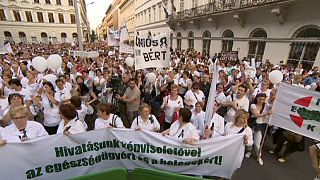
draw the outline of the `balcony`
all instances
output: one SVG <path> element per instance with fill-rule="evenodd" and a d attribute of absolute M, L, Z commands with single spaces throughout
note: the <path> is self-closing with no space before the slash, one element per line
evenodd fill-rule
<path fill-rule="evenodd" d="M 296 0 L 217 0 L 212 3 L 207 4 L 193 8 L 184 10 L 185 11 L 175 13 L 170 16 L 169 15 L 168 23 L 169 23 L 182 20 L 191 19 L 197 18 L 202 16 L 211 15 L 233 11 L 252 8 L 262 6 L 276 4 L 281 4 L 291 2 Z"/>

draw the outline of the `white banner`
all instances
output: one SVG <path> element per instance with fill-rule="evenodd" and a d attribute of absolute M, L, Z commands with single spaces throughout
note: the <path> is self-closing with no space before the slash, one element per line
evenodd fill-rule
<path fill-rule="evenodd" d="M 4 46 L 2 45 L 0 45 L 0 54 L 14 53 L 13 52 L 13 51 L 10 43 L 5 44 Z"/>
<path fill-rule="evenodd" d="M 120 31 L 118 30 L 119 31 L 114 31 L 109 28 L 108 31 L 107 40 L 108 46 L 117 46 L 119 45 Z"/>
<path fill-rule="evenodd" d="M 130 170 L 139 167 L 155 169 L 177 173 L 184 174 L 206 175 L 230 178 L 235 169 L 239 166 L 242 161 L 244 151 L 243 138 L 241 134 L 200 141 L 195 145 L 187 145 L 178 140 L 171 137 L 165 137 L 158 133 L 147 131 L 139 131 L 127 129 L 102 129 L 70 136 L 60 134 L 24 143 L 11 143 L 0 148 L 0 167 L 1 179 L 66 179 L 98 171 L 119 167 L 126 168 Z"/>
<path fill-rule="evenodd" d="M 282 83 L 281 83 L 278 90 L 277 94 L 277 98 L 273 106 L 273 112 L 269 123 L 277 126 L 291 131 L 313 139 L 320 140 L 320 93 L 302 88 Z"/>
<path fill-rule="evenodd" d="M 159 36 L 146 37 L 136 36 L 135 49 L 135 70 L 153 67 L 161 68 L 165 67 L 169 67 L 170 59 L 170 45 L 169 47 L 170 42 L 169 33 L 164 33 L 166 34 L 158 35 Z"/>
<path fill-rule="evenodd" d="M 125 53 L 134 54 L 134 50 L 132 46 L 126 44 L 120 43 L 119 50 L 120 53 Z"/>
<path fill-rule="evenodd" d="M 82 51 L 73 51 L 73 54 L 76 56 L 88 58 L 94 58 L 99 57 L 99 52 L 97 51 L 88 51 L 90 52 Z"/>

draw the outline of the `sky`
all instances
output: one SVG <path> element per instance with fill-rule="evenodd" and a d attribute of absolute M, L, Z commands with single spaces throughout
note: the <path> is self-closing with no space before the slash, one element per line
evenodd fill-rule
<path fill-rule="evenodd" d="M 87 14 L 90 24 L 90 29 L 92 30 L 96 30 L 96 27 L 101 24 L 103 17 L 104 19 L 105 13 L 106 11 L 109 6 L 112 2 L 114 0 L 86 0 L 87 8 Z M 91 4 L 89 4 L 93 2 L 95 3 Z"/>

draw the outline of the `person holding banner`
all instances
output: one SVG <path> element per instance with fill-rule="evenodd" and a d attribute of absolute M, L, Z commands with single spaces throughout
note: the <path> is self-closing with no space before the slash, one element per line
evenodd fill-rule
<path fill-rule="evenodd" d="M 111 128 L 124 128 L 123 122 L 122 121 L 120 117 L 115 114 L 113 114 L 111 113 L 112 109 L 112 105 L 110 104 L 101 103 L 97 105 L 97 113 L 98 117 L 95 121 L 95 125 L 94 129 Z"/>
<path fill-rule="evenodd" d="M 250 107 L 250 109 L 252 116 L 249 121 L 249 123 L 253 126 L 250 126 L 254 128 L 254 149 L 258 158 L 257 159 L 258 163 L 262 166 L 263 165 L 263 161 L 261 157 L 261 154 L 260 149 L 262 140 L 266 130 L 267 130 L 268 124 L 267 126 L 269 116 L 271 115 L 271 106 L 268 104 L 266 104 L 266 100 L 267 96 L 265 93 L 260 93 L 258 94 L 257 94 L 253 102 Z M 246 157 L 250 157 L 251 153 L 250 151 L 246 153 Z"/>
<path fill-rule="evenodd" d="M 62 120 L 60 123 L 58 128 L 57 133 L 58 134 L 62 133 L 66 135 L 75 134 L 81 133 L 86 131 L 84 126 L 82 122 L 78 119 L 77 114 L 76 108 L 71 104 L 61 104 L 59 108 L 60 114 Z"/>
<path fill-rule="evenodd" d="M 133 121 L 132 126 L 131 124 L 131 129 L 141 130 L 145 130 L 157 132 L 160 130 L 160 125 L 158 121 L 154 115 L 150 114 L 151 110 L 151 108 L 148 104 L 144 103 L 142 103 L 139 109 L 140 115 L 136 117 Z"/>
<path fill-rule="evenodd" d="M 203 130 L 203 139 L 213 138 L 218 137 L 224 136 L 225 123 L 224 118 L 217 113 L 216 112 L 218 109 L 218 104 L 216 103 L 214 103 L 213 114 L 213 116 L 209 123 L 208 121 L 207 124 L 207 125 Z"/>
<path fill-rule="evenodd" d="M 201 138 L 200 137 L 196 128 L 190 121 L 191 117 L 191 112 L 189 109 L 185 108 L 181 108 L 179 111 L 179 120 L 174 122 L 169 129 L 166 130 L 162 132 L 162 135 L 167 136 L 171 136 L 180 139 L 182 139 L 183 142 L 187 144 L 191 144 L 194 142 L 199 140 Z"/>
<path fill-rule="evenodd" d="M 0 131 L 1 134 L 0 137 L 7 142 L 24 142 L 38 137 L 47 136 L 48 134 L 44 128 L 40 123 L 33 121 L 28 121 L 28 109 L 24 106 L 15 106 L 10 109 L 9 114 L 13 121 L 13 123 Z"/>
<path fill-rule="evenodd" d="M 195 104 L 195 108 L 192 112 L 191 121 L 194 126 L 195 126 L 198 131 L 199 136 L 202 136 L 203 135 L 203 131 L 205 122 L 205 112 L 202 110 L 204 105 L 202 102 L 198 102 Z"/>

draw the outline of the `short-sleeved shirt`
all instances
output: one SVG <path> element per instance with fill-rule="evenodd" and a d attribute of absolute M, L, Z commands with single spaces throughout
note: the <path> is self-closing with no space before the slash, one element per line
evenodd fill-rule
<path fill-rule="evenodd" d="M 132 102 L 126 102 L 127 107 L 127 111 L 133 112 L 134 111 L 138 111 L 140 104 L 140 92 L 139 88 L 135 86 L 136 87 L 132 89 L 129 87 L 127 88 L 124 95 L 126 95 L 126 97 L 132 99 L 130 98 L 134 98 L 134 101 Z"/>
<path fill-rule="evenodd" d="M 100 129 L 109 127 L 113 126 L 117 128 L 124 128 L 123 123 L 119 116 L 118 116 L 114 114 L 110 114 L 109 118 L 105 120 L 106 119 L 98 118 L 96 119 L 95 124 L 95 129 Z"/>
<path fill-rule="evenodd" d="M 182 139 L 190 138 L 198 140 L 200 139 L 200 137 L 197 130 L 195 126 L 190 122 L 181 127 L 180 126 L 180 121 L 175 121 L 170 127 L 169 134 L 170 136 L 181 139 L 184 140 Z"/>
<path fill-rule="evenodd" d="M 76 134 L 81 133 L 86 131 L 82 122 L 76 118 L 75 118 L 71 120 L 65 125 L 64 124 L 64 120 L 61 121 L 58 128 L 57 133 L 57 134 L 64 133 L 62 132 L 67 131 L 71 133 L 72 134 Z"/>
<path fill-rule="evenodd" d="M 25 129 L 25 133 L 29 139 L 33 139 L 44 136 L 47 136 L 48 134 L 44 128 L 40 123 L 33 121 L 27 121 L 27 124 Z M 21 142 L 21 137 L 24 135 L 22 131 L 21 130 L 20 132 L 14 124 L 11 124 L 0 131 L 2 139 L 7 141 L 8 142 Z"/>
<path fill-rule="evenodd" d="M 139 128 L 143 130 L 147 130 L 152 131 L 154 129 L 159 129 L 160 131 L 160 125 L 158 121 L 154 115 L 150 115 L 151 118 L 152 116 L 152 120 L 150 120 L 150 118 L 146 121 L 143 120 L 141 116 L 136 117 L 133 122 L 131 126 L 131 129 L 135 129 Z"/>

